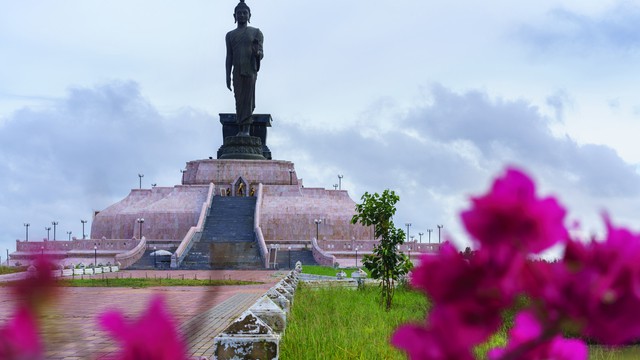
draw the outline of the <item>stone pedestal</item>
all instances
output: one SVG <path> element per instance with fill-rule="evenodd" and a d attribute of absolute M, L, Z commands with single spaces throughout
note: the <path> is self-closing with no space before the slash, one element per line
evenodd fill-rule
<path fill-rule="evenodd" d="M 250 127 L 250 136 L 259 138 L 261 141 L 261 149 L 259 153 L 263 155 L 263 159 L 272 160 L 271 152 L 267 145 L 267 127 L 271 127 L 272 118 L 270 114 L 253 114 L 253 122 Z M 236 122 L 236 113 L 220 113 L 220 122 L 222 125 L 223 138 L 226 145 L 227 137 L 234 137 L 240 130 Z M 218 152 L 217 157 L 219 159 L 232 159 L 232 157 L 221 157 L 225 154 L 221 152 L 225 146 L 223 145 Z M 247 159 L 245 158 L 241 158 L 233 157 L 235 159 Z"/>
<path fill-rule="evenodd" d="M 261 139 L 259 137 L 251 136 L 232 136 L 224 138 L 224 144 L 218 149 L 218 159 L 239 159 L 262 160 L 267 160 L 263 155 L 263 148 Z"/>

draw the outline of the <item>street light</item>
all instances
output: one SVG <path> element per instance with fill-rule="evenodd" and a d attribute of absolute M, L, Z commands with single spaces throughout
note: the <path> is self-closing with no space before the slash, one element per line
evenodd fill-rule
<path fill-rule="evenodd" d="M 292 185 L 292 175 L 294 172 L 294 170 L 293 169 L 289 169 L 288 171 L 290 176 L 290 185 Z"/>
<path fill-rule="evenodd" d="M 441 241 L 441 230 L 443 227 L 443 225 L 437 225 L 438 229 L 438 238 L 440 244 Z"/>
<path fill-rule="evenodd" d="M 158 185 L 156 183 L 152 183 L 151 185 L 152 187 L 156 187 Z"/>
<path fill-rule="evenodd" d="M 339 185 L 338 184 L 334 184 L 333 186 L 335 191 L 336 190 L 337 190 Z"/>
<path fill-rule="evenodd" d="M 288 248 L 289 269 L 291 269 L 291 249 L 292 249 L 290 245 Z"/>
<path fill-rule="evenodd" d="M 355 267 L 358 268 L 358 251 L 360 247 L 357 244 L 355 247 L 354 245 L 355 253 Z"/>
<path fill-rule="evenodd" d="M 434 230 L 432 229 L 427 229 L 428 235 L 428 242 L 431 243 L 430 240 L 432 231 Z"/>
<path fill-rule="evenodd" d="M 72 232 L 71 231 L 67 231 L 68 236 L 68 240 L 71 241 L 71 236 Z"/>
<path fill-rule="evenodd" d="M 94 268 L 98 267 L 97 266 L 97 246 L 98 245 L 94 244 Z"/>
<path fill-rule="evenodd" d="M 338 189 L 341 190 L 341 183 L 342 179 L 344 176 L 340 174 L 338 174 L 339 184 Z"/>
<path fill-rule="evenodd" d="M 141 181 L 144 176 L 144 174 L 138 174 L 139 180 L 139 189 L 141 189 Z"/>
<path fill-rule="evenodd" d="M 155 246 L 153 247 L 154 251 L 154 269 L 156 269 L 157 265 L 156 259 L 157 257 L 157 247 Z"/>
<path fill-rule="evenodd" d="M 142 227 L 145 220 L 143 219 L 145 218 L 139 218 L 135 221 L 139 224 L 139 239 L 142 239 Z"/>
<path fill-rule="evenodd" d="M 24 224 L 26 231 L 26 240 L 28 243 L 29 234 L 28 229 L 30 225 L 29 223 L 24 223 Z"/>
<path fill-rule="evenodd" d="M 47 240 L 50 240 L 50 233 L 51 227 L 45 227 L 45 229 L 47 232 Z"/>
<path fill-rule="evenodd" d="M 56 241 L 56 227 L 58 224 L 58 222 L 54 221 L 52 222 L 53 228 L 53 237 L 54 239 L 52 240 Z"/>
<path fill-rule="evenodd" d="M 87 222 L 87 220 L 81 220 L 82 226 L 82 239 L 84 240 L 86 238 L 85 231 L 85 225 Z"/>
<path fill-rule="evenodd" d="M 323 222 L 322 221 L 321 219 L 315 219 L 314 221 L 316 225 L 316 240 L 318 240 L 319 234 L 319 224 Z"/>
<path fill-rule="evenodd" d="M 420 232 L 418 233 L 419 237 L 419 241 L 421 244 L 421 239 L 424 234 L 423 232 Z"/>
<path fill-rule="evenodd" d="M 407 227 L 407 239 L 409 238 L 410 228 L 413 225 L 410 223 L 405 223 L 405 224 Z"/>

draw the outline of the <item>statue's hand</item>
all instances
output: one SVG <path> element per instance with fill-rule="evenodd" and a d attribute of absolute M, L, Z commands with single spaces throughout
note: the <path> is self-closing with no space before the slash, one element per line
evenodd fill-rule
<path fill-rule="evenodd" d="M 226 82 L 227 88 L 231 91 L 232 91 L 231 86 L 231 78 L 229 77 L 227 77 Z"/>

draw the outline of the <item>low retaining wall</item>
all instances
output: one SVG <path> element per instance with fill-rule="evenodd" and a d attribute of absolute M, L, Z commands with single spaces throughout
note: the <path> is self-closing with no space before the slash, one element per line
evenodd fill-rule
<path fill-rule="evenodd" d="M 285 331 L 287 315 L 289 314 L 298 282 L 298 276 L 302 269 L 302 265 L 299 261 L 294 269 L 286 277 L 271 288 L 246 311 L 218 335 L 214 339 L 214 352 L 213 359 L 222 360 L 242 359 L 249 360 L 257 359 L 264 360 L 277 360 L 279 356 L 279 342 Z"/>

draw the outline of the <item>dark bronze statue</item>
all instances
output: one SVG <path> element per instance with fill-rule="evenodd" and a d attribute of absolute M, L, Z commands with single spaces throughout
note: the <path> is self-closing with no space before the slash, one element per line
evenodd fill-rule
<path fill-rule="evenodd" d="M 243 0 L 234 9 L 234 17 L 237 24 L 237 28 L 227 33 L 225 38 L 227 51 L 226 60 L 226 81 L 227 87 L 230 91 L 232 82 L 236 106 L 236 120 L 240 129 L 238 136 L 249 136 L 250 127 L 253 120 L 252 115 L 255 108 L 255 87 L 257 75 L 260 68 L 260 62 L 263 57 L 263 33 L 257 28 L 248 26 L 251 16 L 250 9 Z"/>

